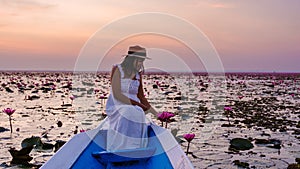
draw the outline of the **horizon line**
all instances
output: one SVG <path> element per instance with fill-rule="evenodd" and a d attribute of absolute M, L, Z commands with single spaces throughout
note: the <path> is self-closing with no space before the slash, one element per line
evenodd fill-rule
<path fill-rule="evenodd" d="M 215 72 L 197 71 L 190 71 L 192 72 L 184 71 L 170 71 L 168 72 L 164 71 L 160 71 L 153 70 L 149 71 L 145 71 L 145 74 L 150 73 L 207 73 L 228 73 L 263 73 L 280 74 L 295 74 L 299 73 L 300 75 L 300 71 L 227 71 L 221 72 L 215 71 Z M 109 70 L 97 71 L 83 71 L 65 70 L 0 70 L 1 73 L 6 72 L 43 72 L 52 72 L 50 73 L 58 72 L 62 72 L 69 73 L 73 72 L 80 73 L 110 73 L 110 71 Z"/>

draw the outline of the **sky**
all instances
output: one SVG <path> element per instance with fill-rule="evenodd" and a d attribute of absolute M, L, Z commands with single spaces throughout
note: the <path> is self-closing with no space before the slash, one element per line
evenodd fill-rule
<path fill-rule="evenodd" d="M 135 0 L 127 1 L 105 0 L 74 0 L 70 1 L 64 0 L 0 0 L 0 70 L 74 70 L 82 61 L 84 54 L 98 55 L 99 61 L 97 61 L 99 70 L 110 70 L 112 64 L 121 62 L 129 46 L 137 44 L 147 48 L 148 56 L 153 59 L 145 61 L 145 67 L 171 71 L 178 71 L 187 69 L 204 71 L 210 69 L 210 65 L 205 59 L 213 57 L 220 62 L 223 70 L 227 72 L 300 72 L 300 0 L 245 0 L 241 1 L 235 0 L 166 0 L 162 1 L 158 0 L 145 1 Z M 175 21 L 171 22 L 163 16 L 168 16 Z M 139 28 L 142 33 L 136 34 L 135 28 Z M 86 62 L 86 67 L 91 67 L 92 62 Z M 106 28 L 110 28 L 110 31 L 100 34 Z M 106 53 L 102 54 L 100 50 L 105 48 Z M 137 16 L 144 16 L 136 20 Z M 110 44 L 113 38 L 115 43 Z M 136 19 L 134 23 L 129 20 Z M 149 12 L 150 15 L 142 15 Z M 150 13 L 159 14 L 154 16 Z"/>

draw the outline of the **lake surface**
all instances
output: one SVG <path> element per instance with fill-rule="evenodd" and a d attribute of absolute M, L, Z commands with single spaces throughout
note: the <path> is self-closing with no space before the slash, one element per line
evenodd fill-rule
<path fill-rule="evenodd" d="M 185 152 L 188 143 L 181 136 L 186 133 L 195 133 L 196 137 L 191 142 L 188 156 L 196 168 L 239 168 L 233 161 L 237 160 L 256 168 L 287 168 L 288 164 L 295 163 L 295 158 L 300 158 L 300 78 L 299 74 L 246 73 L 230 73 L 225 75 L 217 74 L 212 75 L 200 74 L 148 74 L 144 75 L 143 85 L 146 97 L 158 111 L 168 111 L 176 114 L 168 125 L 168 130 L 177 130 L 176 138 L 183 140 L 180 143 Z M 110 89 L 109 74 L 96 74 L 88 73 L 74 74 L 66 72 L 1 72 L 0 77 L 1 81 L 0 92 L 0 109 L 11 108 L 16 110 L 12 117 L 13 132 L 11 134 L 8 115 L 0 113 L 0 126 L 7 130 L 0 133 L 0 168 L 25 168 L 21 165 L 11 164 L 12 158 L 8 150 L 13 146 L 17 150 L 21 149 L 21 142 L 25 139 L 33 136 L 40 137 L 42 142 L 54 145 L 58 140 L 67 141 L 81 130 L 87 130 L 95 128 L 105 117 L 105 103 Z M 54 149 L 45 149 L 37 146 L 29 154 L 33 158 L 29 163 L 37 168 L 53 156 Z M 248 150 L 235 151 L 229 148 L 230 140 L 235 138 L 244 138 L 250 140 L 254 147 Z M 258 144 L 257 140 L 268 141 L 272 139 L 280 142 L 279 148 L 271 144 Z M 146 115 L 158 125 L 162 124 L 151 113 Z M 224 106 L 233 108 L 230 112 L 224 112 Z M 72 101 L 71 96 L 76 97 Z"/>

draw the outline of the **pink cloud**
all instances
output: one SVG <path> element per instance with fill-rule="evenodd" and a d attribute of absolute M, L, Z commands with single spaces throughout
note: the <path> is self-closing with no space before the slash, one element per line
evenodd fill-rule
<path fill-rule="evenodd" d="M 14 9 L 29 10 L 40 10 L 54 7 L 57 5 L 45 3 L 41 3 L 40 1 L 33 0 L 21 1 L 15 0 L 11 0 L 9 1 L 5 1 L 2 5 L 6 6 L 7 9 L 7 7 L 11 9 L 12 9 L 16 8 Z"/>
<path fill-rule="evenodd" d="M 211 5 L 211 7 L 216 8 L 233 8 L 233 5 L 231 4 L 217 3 L 215 3 Z"/>

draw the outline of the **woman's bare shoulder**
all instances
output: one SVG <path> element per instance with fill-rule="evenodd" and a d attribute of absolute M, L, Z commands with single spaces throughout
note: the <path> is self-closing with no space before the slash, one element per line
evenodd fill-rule
<path fill-rule="evenodd" d="M 117 77 L 121 75 L 118 65 L 114 65 L 112 66 L 111 75 L 111 79 L 112 81 L 112 77 L 116 75 L 117 75 Z"/>
<path fill-rule="evenodd" d="M 120 72 L 119 67 L 117 64 L 114 64 L 112 67 L 112 71 L 110 72 L 114 73 L 117 69 L 118 71 L 116 72 Z"/>

